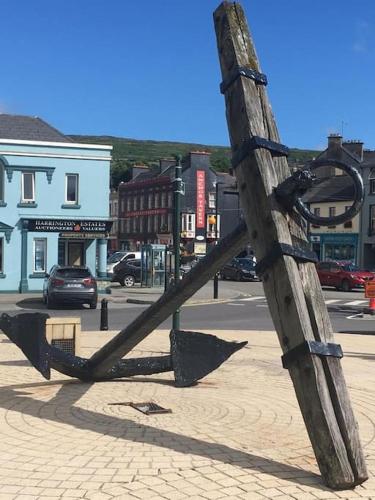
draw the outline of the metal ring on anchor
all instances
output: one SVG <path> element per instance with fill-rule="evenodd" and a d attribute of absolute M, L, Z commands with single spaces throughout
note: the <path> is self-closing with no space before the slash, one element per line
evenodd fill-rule
<path fill-rule="evenodd" d="M 362 206 L 364 198 L 364 187 L 362 178 L 357 169 L 341 161 L 335 160 L 322 160 L 313 161 L 309 166 L 309 170 L 313 171 L 318 168 L 326 166 L 331 166 L 342 170 L 352 178 L 354 186 L 354 199 L 353 203 L 349 209 L 343 213 L 339 215 L 331 217 L 323 217 L 313 214 L 302 201 L 301 197 L 297 197 L 295 201 L 295 208 L 306 220 L 315 225 L 326 226 L 331 226 L 341 224 L 353 218 L 360 210 Z"/>

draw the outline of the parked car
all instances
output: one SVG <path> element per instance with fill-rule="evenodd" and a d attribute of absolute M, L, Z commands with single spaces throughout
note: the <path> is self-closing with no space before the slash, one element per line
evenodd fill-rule
<path fill-rule="evenodd" d="M 140 259 L 141 257 L 141 252 L 140 252 L 118 251 L 114 253 L 107 259 L 107 263 L 106 270 L 108 275 L 111 276 L 113 273 L 114 267 L 119 263 L 125 260 L 130 259 Z"/>
<path fill-rule="evenodd" d="M 316 266 L 320 282 L 322 286 L 331 286 L 343 291 L 349 291 L 354 288 L 363 288 L 366 282 L 375 279 L 375 273 L 363 270 L 351 263 L 345 263 L 337 261 L 324 261 L 318 263 Z"/>
<path fill-rule="evenodd" d="M 55 305 L 65 303 L 69 303 L 88 304 L 92 310 L 97 308 L 97 282 L 88 267 L 80 266 L 62 266 L 56 265 L 51 268 L 50 272 L 46 274 L 43 287 L 43 300 L 47 308 L 51 308 Z"/>
<path fill-rule="evenodd" d="M 121 286 L 130 287 L 134 286 L 135 283 L 139 283 L 141 280 L 141 259 L 128 259 L 120 261 L 114 268 L 112 277 L 110 281 L 120 283 Z"/>
<path fill-rule="evenodd" d="M 255 266 L 256 265 L 253 259 L 247 258 L 234 258 L 228 263 L 224 265 L 220 271 L 220 275 L 223 280 L 228 279 L 239 281 L 245 280 L 256 281 L 260 281 L 259 277 L 256 274 Z"/>

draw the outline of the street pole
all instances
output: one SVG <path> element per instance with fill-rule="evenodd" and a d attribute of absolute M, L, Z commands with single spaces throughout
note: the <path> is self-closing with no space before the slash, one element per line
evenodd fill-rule
<path fill-rule="evenodd" d="M 180 242 L 181 228 L 180 199 L 183 192 L 182 173 L 181 156 L 179 156 L 178 164 L 175 168 L 174 191 L 174 223 L 173 232 L 174 254 L 174 282 L 177 284 L 180 280 Z M 172 326 L 173 330 L 179 330 L 180 326 L 180 310 L 178 307 L 173 314 Z"/>
<path fill-rule="evenodd" d="M 219 190 L 219 182 L 216 182 L 215 187 L 215 245 L 217 245 L 218 241 L 218 212 Z M 216 272 L 213 279 L 213 297 L 214 299 L 218 299 L 218 280 L 219 274 L 220 273 Z"/>

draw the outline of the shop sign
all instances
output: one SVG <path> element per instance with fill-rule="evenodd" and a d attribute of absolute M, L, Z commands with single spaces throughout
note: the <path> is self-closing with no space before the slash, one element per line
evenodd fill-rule
<path fill-rule="evenodd" d="M 112 225 L 112 221 L 92 220 L 75 220 L 53 219 L 28 219 L 28 230 L 35 232 L 42 232 L 79 233 L 102 233 L 102 236 L 109 232 Z"/>
<path fill-rule="evenodd" d="M 196 184 L 197 188 L 196 193 L 197 191 L 196 198 L 196 228 L 206 228 L 205 211 L 205 170 L 197 170 L 196 175 Z"/>
<path fill-rule="evenodd" d="M 125 212 L 124 216 L 128 217 L 147 216 L 161 214 L 166 214 L 169 210 L 165 208 L 159 208 L 158 209 L 138 210 L 139 211 Z"/>
<path fill-rule="evenodd" d="M 206 255 L 206 243 L 204 242 L 205 243 L 198 242 L 194 242 L 194 253 L 197 255 Z"/>
<path fill-rule="evenodd" d="M 67 233 L 60 233 L 59 236 L 60 238 L 79 239 L 99 239 L 106 238 L 106 233 L 89 233 L 69 232 Z"/>

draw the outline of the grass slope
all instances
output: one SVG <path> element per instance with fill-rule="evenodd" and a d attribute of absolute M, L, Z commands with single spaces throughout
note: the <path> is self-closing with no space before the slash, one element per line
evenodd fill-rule
<path fill-rule="evenodd" d="M 227 172 L 229 170 L 231 153 L 229 147 L 217 146 L 211 146 L 200 144 L 161 141 L 141 140 L 108 136 L 69 135 L 73 141 L 85 143 L 93 143 L 113 146 L 113 150 L 112 155 L 113 159 L 111 168 L 112 186 L 116 187 L 121 180 L 125 181 L 129 179 L 129 167 L 135 164 L 151 165 L 157 163 L 160 158 L 171 157 L 175 157 L 179 155 L 185 156 L 191 151 L 205 151 L 211 153 L 211 164 L 215 170 Z M 311 150 L 291 149 L 288 160 L 291 165 L 296 164 L 302 164 L 316 156 L 320 152 Z"/>

